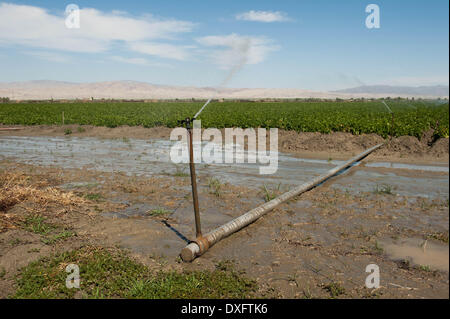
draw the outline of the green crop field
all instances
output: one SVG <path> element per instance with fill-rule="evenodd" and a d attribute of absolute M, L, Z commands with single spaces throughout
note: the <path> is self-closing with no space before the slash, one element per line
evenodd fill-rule
<path fill-rule="evenodd" d="M 353 134 L 375 133 L 385 137 L 389 135 L 399 136 L 408 135 L 419 137 L 430 128 L 434 129 L 436 137 L 449 137 L 449 101 L 401 100 L 385 100 L 394 113 L 394 125 L 392 126 L 392 116 L 380 99 L 371 101 L 321 101 L 307 102 L 303 101 L 267 102 L 212 102 L 201 115 L 202 126 L 219 128 L 228 127 L 259 127 L 270 128 L 275 127 L 288 130 L 329 133 L 334 131 L 349 132 Z M 177 127 L 177 121 L 194 115 L 204 102 L 159 102 L 155 103 L 133 102 L 76 102 L 64 103 L 39 102 L 35 103 L 0 103 L 0 123 L 5 124 L 37 125 L 44 124 L 62 124 L 62 112 L 64 112 L 65 124 L 75 124 L 114 127 L 124 125 L 149 127 L 160 126 Z"/>

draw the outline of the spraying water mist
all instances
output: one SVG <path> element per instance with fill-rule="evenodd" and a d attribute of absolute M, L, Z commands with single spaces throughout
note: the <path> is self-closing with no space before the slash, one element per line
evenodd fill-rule
<path fill-rule="evenodd" d="M 231 46 L 233 48 L 229 51 L 233 59 L 232 60 L 230 68 L 224 80 L 220 83 L 219 87 L 225 87 L 232 79 L 243 67 L 247 62 L 250 49 L 251 45 L 251 38 L 245 38 L 243 39 L 238 39 L 234 40 Z M 213 98 L 217 96 L 219 92 L 215 89 L 215 94 L 207 100 L 205 104 L 201 108 L 195 115 L 193 119 L 195 119 L 199 116 L 206 106 L 210 103 Z"/>

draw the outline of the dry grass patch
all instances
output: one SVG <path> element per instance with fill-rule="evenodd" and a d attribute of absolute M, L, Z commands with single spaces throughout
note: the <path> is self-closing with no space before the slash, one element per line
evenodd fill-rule
<path fill-rule="evenodd" d="M 4 231 L 9 228 L 13 228 L 16 223 L 12 215 L 6 212 L 16 205 L 26 201 L 37 206 L 41 209 L 45 209 L 52 205 L 64 206 L 66 210 L 70 210 L 85 203 L 85 199 L 81 198 L 72 192 L 64 192 L 54 187 L 50 186 L 47 180 L 43 179 L 35 180 L 31 177 L 22 173 L 8 172 L 0 172 L 0 232 Z"/>

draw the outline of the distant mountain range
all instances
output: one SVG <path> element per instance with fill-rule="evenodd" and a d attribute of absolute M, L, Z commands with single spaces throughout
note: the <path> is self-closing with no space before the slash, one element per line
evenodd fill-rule
<path fill-rule="evenodd" d="M 430 86 L 420 86 L 416 87 L 402 86 L 376 85 L 372 85 L 370 86 L 361 86 L 340 90 L 332 91 L 339 93 L 369 94 L 387 94 L 392 96 L 397 95 L 426 96 L 449 97 L 449 86 L 440 85 Z"/>
<path fill-rule="evenodd" d="M 240 99 L 298 98 L 326 98 L 331 99 L 340 98 L 345 99 L 362 97 L 367 98 L 396 97 L 449 98 L 449 86 L 431 86 L 409 87 L 375 85 L 371 86 L 363 86 L 342 90 L 325 92 L 298 89 L 262 88 L 238 88 L 189 87 L 175 86 L 155 85 L 143 82 L 131 81 L 116 81 L 85 83 L 79 83 L 56 81 L 39 80 L 37 81 L 15 82 L 0 82 L 0 97 L 8 97 L 14 100 L 36 100 L 59 99 L 164 99 L 188 99 L 192 98 L 203 99 L 211 98 Z"/>

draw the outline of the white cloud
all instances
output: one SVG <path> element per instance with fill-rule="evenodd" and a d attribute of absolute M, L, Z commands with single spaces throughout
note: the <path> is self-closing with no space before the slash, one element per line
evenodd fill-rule
<path fill-rule="evenodd" d="M 44 60 L 52 62 L 65 63 L 69 61 L 69 57 L 55 52 L 41 51 L 24 51 L 21 53 L 31 56 Z"/>
<path fill-rule="evenodd" d="M 114 11 L 109 13 L 90 8 L 80 9 L 80 29 L 69 29 L 65 27 L 65 17 L 51 14 L 47 10 L 38 7 L 5 3 L 0 3 L 0 45 L 4 46 L 15 45 L 20 45 L 32 47 L 77 52 L 85 52 L 92 53 L 109 51 L 113 45 L 127 43 L 137 44 L 151 40 L 160 39 L 170 39 L 179 34 L 192 31 L 194 24 L 190 22 L 170 19 L 165 20 L 157 19 L 150 15 L 139 17 L 132 17 L 123 12 Z M 171 58 L 174 54 L 165 55 L 163 51 L 159 51 L 159 56 Z"/>
<path fill-rule="evenodd" d="M 149 66 L 163 67 L 172 68 L 172 66 L 168 64 L 162 63 L 153 63 L 148 60 L 149 59 L 141 58 L 130 58 L 119 56 L 112 56 L 108 58 L 113 61 L 122 63 L 138 65 Z"/>
<path fill-rule="evenodd" d="M 208 47 L 216 47 L 221 48 L 211 52 L 210 57 L 214 63 L 218 64 L 222 68 L 226 69 L 235 67 L 236 65 L 255 64 L 263 62 L 271 51 L 279 50 L 279 46 L 274 44 L 272 40 L 264 37 L 253 37 L 234 34 L 223 36 L 208 36 L 196 39 L 197 42 L 202 45 Z"/>
<path fill-rule="evenodd" d="M 270 23 L 273 22 L 279 22 L 290 21 L 289 17 L 285 13 L 278 11 L 256 11 L 252 10 L 250 11 L 238 14 L 234 17 L 238 20 L 251 21 Z"/>
<path fill-rule="evenodd" d="M 110 59 L 117 62 L 132 64 L 141 65 L 148 65 L 149 63 L 150 62 L 146 59 L 142 58 L 129 58 L 118 56 L 111 56 Z"/>
<path fill-rule="evenodd" d="M 129 48 L 134 51 L 144 54 L 164 57 L 177 60 L 186 60 L 190 56 L 189 49 L 193 47 L 189 46 L 179 46 L 165 43 L 149 42 L 136 42 L 134 43 L 130 43 Z"/>

